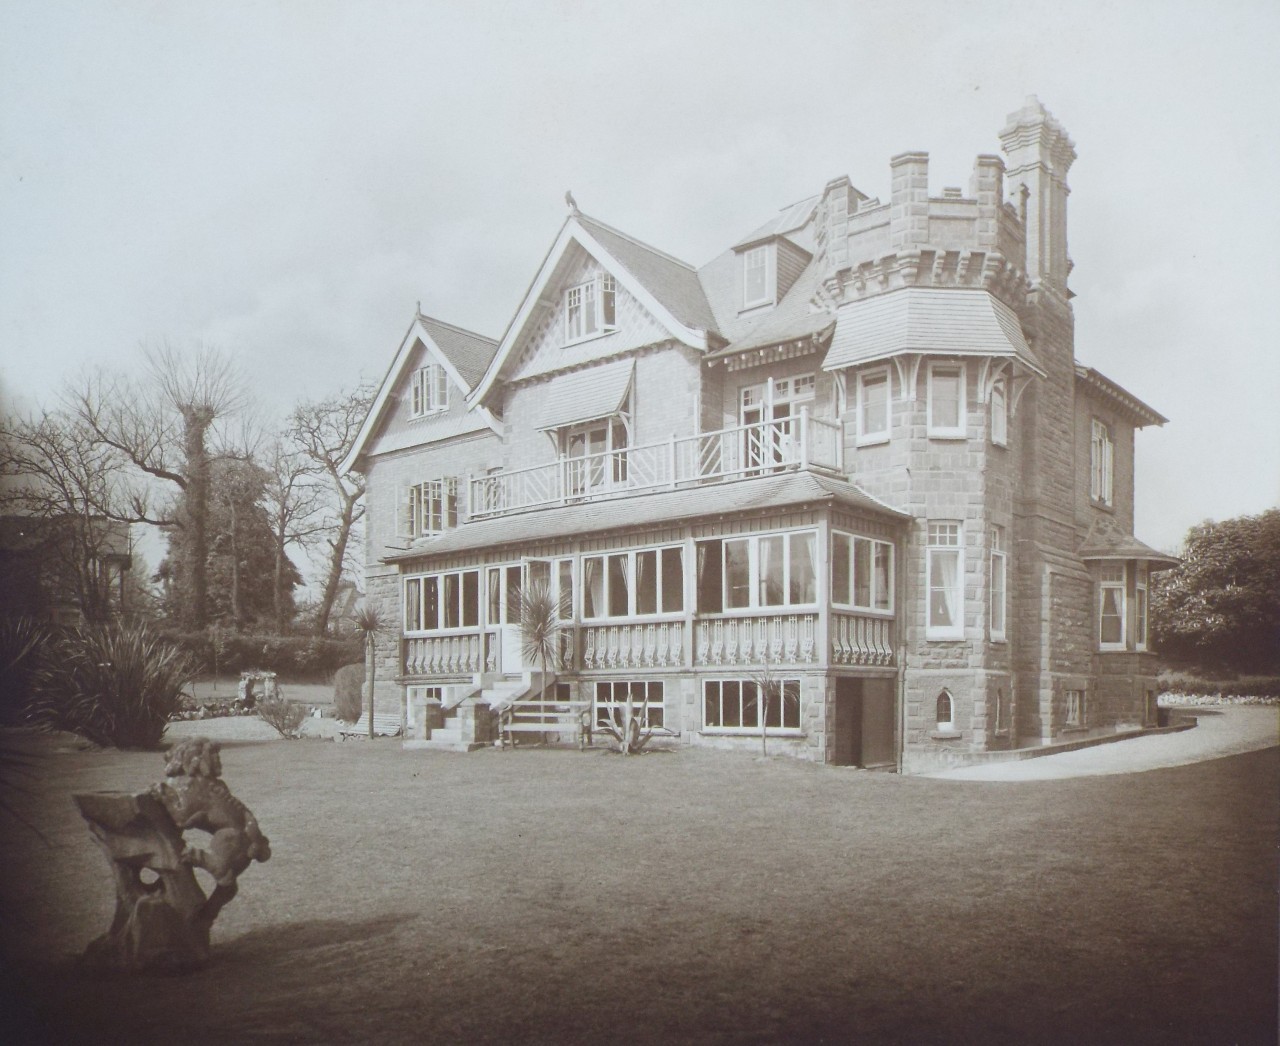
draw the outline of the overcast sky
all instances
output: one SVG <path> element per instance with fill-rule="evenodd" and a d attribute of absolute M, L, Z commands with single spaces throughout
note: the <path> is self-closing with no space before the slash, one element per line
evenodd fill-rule
<path fill-rule="evenodd" d="M 1193 522 L 1261 511 L 1280 503 L 1280 266 L 1276 262 L 1280 222 L 1280 5 L 1273 0 L 917 3 L 905 2 L 475 3 L 1 0 L 0 23 L 0 395 L 20 410 L 51 403 L 60 385 L 89 365 L 136 366 L 142 342 L 213 343 L 239 354 L 268 412 L 382 375 L 420 300 L 425 313 L 500 337 L 563 220 L 567 188 L 586 212 L 699 266 L 772 215 L 844 173 L 866 194 L 888 199 L 890 156 L 913 148 L 931 153 L 931 190 L 967 185 L 974 155 L 997 152 L 1004 119 L 1035 92 L 1076 141 L 1069 212 L 1078 355 L 1171 419 L 1138 435 L 1138 537 L 1173 550 Z"/>

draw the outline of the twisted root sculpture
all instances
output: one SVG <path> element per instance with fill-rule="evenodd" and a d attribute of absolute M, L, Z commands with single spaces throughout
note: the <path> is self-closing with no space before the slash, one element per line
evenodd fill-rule
<path fill-rule="evenodd" d="M 220 909 L 238 893 L 237 878 L 253 860 L 267 861 L 271 849 L 253 814 L 233 795 L 222 780 L 219 746 L 206 738 L 193 738 L 178 743 L 166 754 L 165 779 L 141 794 L 99 792 L 74 795 L 75 801 L 112 866 L 117 892 L 116 912 L 110 930 L 90 944 L 84 957 L 92 965 L 125 970 L 184 969 L 199 966 L 209 957 L 209 931 Z M 201 867 L 214 878 L 214 890 L 206 897 L 192 870 Z M 210 833 L 205 848 L 189 845 L 182 834 L 190 829 Z"/>

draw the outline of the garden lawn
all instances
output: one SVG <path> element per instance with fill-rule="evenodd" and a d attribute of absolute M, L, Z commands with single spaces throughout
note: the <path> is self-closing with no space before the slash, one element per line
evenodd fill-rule
<path fill-rule="evenodd" d="M 9 801 L 42 826 L 51 847 L 0 814 L 4 853 L 3 914 L 8 1041 L 179 1042 L 458 1042 L 1260 1043 L 1276 1041 L 1277 938 L 1275 849 L 1280 811 L 1280 748 L 1143 774 L 1035 782 L 970 782 L 897 777 L 696 749 L 623 758 L 603 751 L 532 749 L 464 755 L 402 750 L 398 742 L 234 742 L 223 747 L 224 778 L 258 816 L 275 854 L 243 875 L 240 893 L 215 923 L 213 963 L 191 976 L 106 979 L 77 975 L 72 958 L 109 925 L 114 900 L 106 863 L 71 804 L 72 791 L 144 788 L 162 769 L 158 754 L 78 750 L 46 741 L 31 793 L 8 792 Z"/>

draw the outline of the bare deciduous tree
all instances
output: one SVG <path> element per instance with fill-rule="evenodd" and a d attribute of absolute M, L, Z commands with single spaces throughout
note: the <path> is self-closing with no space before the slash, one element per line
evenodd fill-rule
<path fill-rule="evenodd" d="M 295 546 L 309 547 L 328 528 L 321 515 L 325 499 L 323 490 L 313 482 L 315 467 L 310 458 L 276 439 L 268 448 L 264 463 L 266 474 L 263 505 L 270 518 L 274 542 L 273 607 L 274 630 L 278 634 L 283 633 L 285 626 L 287 556 L 289 548 Z"/>
<path fill-rule="evenodd" d="M 187 569 L 191 584 L 190 605 L 184 607 L 185 626 L 201 630 L 208 621 L 207 533 L 212 441 L 215 423 L 234 414 L 245 402 L 244 388 L 234 360 L 219 350 L 202 345 L 186 353 L 166 344 L 146 350 L 147 369 L 141 382 L 124 375 L 97 375 L 67 390 L 68 404 L 97 442 L 118 452 L 141 481 L 130 485 L 130 510 L 135 520 L 186 530 Z M 154 480 L 168 485 L 185 496 L 167 498 L 170 511 L 153 512 L 149 502 Z"/>
<path fill-rule="evenodd" d="M 342 473 L 341 464 L 351 448 L 369 410 L 374 390 L 369 386 L 362 385 L 354 390 L 326 400 L 302 403 L 294 410 L 290 425 L 290 438 L 313 464 L 317 475 L 326 480 L 332 492 L 331 515 L 328 519 L 328 569 L 316 621 L 317 635 L 327 634 L 329 620 L 338 592 L 353 530 L 364 514 L 363 496 L 365 488 L 364 476 L 355 472 Z"/>
<path fill-rule="evenodd" d="M 28 538 L 40 564 L 40 582 L 76 604 L 86 619 L 100 622 L 112 613 L 112 587 L 124 588 L 123 578 L 108 568 L 112 558 L 128 550 L 127 531 L 121 527 L 134 519 L 121 498 L 124 463 L 116 451 L 99 443 L 88 428 L 74 418 L 46 412 L 37 417 L 24 420 L 0 419 L 0 505 L 5 513 L 30 520 Z M 12 593 L 18 579 L 7 578 L 4 587 Z"/>

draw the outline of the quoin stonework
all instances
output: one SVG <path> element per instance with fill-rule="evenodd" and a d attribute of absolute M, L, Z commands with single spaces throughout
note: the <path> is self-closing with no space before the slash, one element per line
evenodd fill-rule
<path fill-rule="evenodd" d="M 367 597 L 395 627 L 377 646 L 378 711 L 396 712 L 407 699 L 410 744 L 464 750 L 493 740 L 493 704 L 510 704 L 515 729 L 565 736 L 632 703 L 677 744 L 756 747 L 764 716 L 770 752 L 830 763 L 916 771 L 1155 723 L 1155 663 L 1146 646 L 1149 574 L 1172 561 L 1133 536 L 1135 431 L 1166 419 L 1077 357 L 1069 281 L 1067 175 L 1077 153 L 1065 129 L 1033 98 L 998 133 L 1003 155 L 977 155 L 968 187 L 930 192 L 927 153 L 892 157 L 890 199 L 870 198 L 841 176 L 780 211 L 699 269 L 571 207 L 500 342 L 418 313 L 409 326 L 346 465 L 368 475 Z M 557 648 L 546 679 L 520 642 L 520 592 L 549 589 L 559 605 Z"/>

